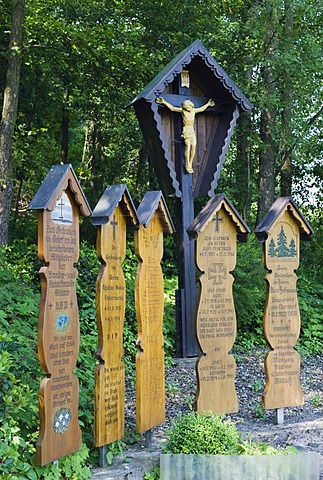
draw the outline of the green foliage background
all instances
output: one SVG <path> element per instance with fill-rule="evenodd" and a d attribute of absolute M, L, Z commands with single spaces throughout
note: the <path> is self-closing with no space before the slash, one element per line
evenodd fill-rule
<path fill-rule="evenodd" d="M 94 393 L 94 372 L 96 363 L 97 333 L 95 314 L 95 283 L 99 265 L 94 246 L 86 242 L 82 243 L 78 265 L 79 275 L 77 285 L 81 335 L 80 350 L 76 371 L 80 384 L 79 417 L 84 443 L 81 451 L 59 461 L 59 466 L 49 465 L 42 468 L 34 466 L 35 444 L 38 434 L 38 390 L 40 382 L 44 375 L 40 368 L 37 356 L 37 333 L 40 286 L 37 272 L 40 266 L 35 245 L 28 245 L 23 241 L 17 241 L 1 251 L 0 292 L 0 410 L 1 419 L 0 426 L 0 477 L 6 480 L 48 478 L 62 478 L 75 479 L 88 478 L 89 473 L 88 464 L 97 464 L 98 452 L 93 449 Z M 239 245 L 237 266 L 235 270 L 234 294 L 238 325 L 238 333 L 235 349 L 249 350 L 265 344 L 262 332 L 262 317 L 265 295 L 264 271 L 261 261 L 261 246 L 252 235 L 248 243 Z M 311 246 L 318 255 L 321 251 L 319 238 L 311 244 L 304 246 L 302 264 L 299 271 L 298 291 L 302 322 L 301 336 L 297 347 L 302 355 L 313 355 L 322 353 L 323 348 L 322 309 L 323 305 L 322 272 L 320 268 L 315 269 Z M 137 329 L 134 302 L 134 283 L 137 265 L 132 242 L 129 237 L 124 270 L 127 287 L 127 301 L 124 339 L 126 374 L 130 381 L 134 381 L 134 369 L 136 349 Z M 164 327 L 166 365 L 170 364 L 174 355 L 175 323 L 174 297 L 177 286 L 176 269 L 174 261 L 174 245 L 170 238 L 165 243 L 163 266 L 165 278 L 165 304 Z M 124 447 L 117 445 L 111 449 L 111 455 Z M 127 432 L 128 438 L 132 432 Z"/>
<path fill-rule="evenodd" d="M 72 164 L 91 206 L 95 206 L 108 184 L 126 183 L 135 202 L 140 202 L 145 192 L 159 188 L 148 158 L 134 112 L 125 107 L 174 56 L 198 38 L 254 104 L 251 117 L 240 116 L 220 178 L 218 192 L 225 192 L 252 229 L 256 222 L 257 203 L 261 194 L 258 183 L 260 154 L 273 148 L 275 159 L 274 189 L 277 197 L 281 192 L 282 159 L 288 150 L 292 152 L 292 194 L 315 231 L 312 243 L 302 243 L 298 288 L 302 327 L 298 349 L 304 354 L 322 354 L 323 273 L 322 186 L 322 68 L 322 9 L 318 0 L 267 0 L 260 2 L 249 0 L 187 0 L 169 2 L 150 0 L 29 0 L 26 4 L 25 32 L 18 115 L 12 156 L 14 190 L 10 219 L 10 236 L 8 245 L 0 254 L 0 475 L 7 480 L 45 478 L 82 479 L 89 474 L 86 464 L 97 461 L 92 447 L 93 405 L 93 374 L 96 363 L 95 281 L 99 266 L 94 247 L 96 232 L 88 220 L 83 220 L 81 227 L 82 246 L 79 260 L 78 297 L 80 314 L 81 344 L 76 372 L 80 381 L 80 419 L 84 444 L 81 452 L 60 461 L 58 469 L 54 465 L 41 469 L 34 466 L 34 456 L 38 425 L 38 388 L 42 375 L 37 358 L 37 331 L 40 288 L 38 274 L 39 264 L 35 243 L 37 236 L 37 218 L 27 207 L 51 166 L 61 162 L 63 118 L 68 120 L 68 162 Z M 262 332 L 262 317 L 266 287 L 261 259 L 261 246 L 251 234 L 247 245 L 238 245 L 238 259 L 235 271 L 234 294 L 238 326 L 236 348 L 247 349 L 264 344 Z M 174 298 L 177 281 L 175 240 L 170 237 L 165 240 L 163 267 L 165 278 L 165 302 L 164 331 L 167 362 L 171 361 L 174 351 Z M 124 269 L 127 285 L 127 304 L 124 340 L 127 375 L 133 378 L 133 368 L 136 351 L 136 323 L 133 290 L 137 264 L 130 237 Z M 0 5 L 0 96 L 4 91 L 11 10 L 11 0 L 1 0 Z M 271 145 L 265 143 L 261 135 L 262 117 L 267 112 L 273 113 L 272 123 L 267 126 L 271 136 Z M 197 211 L 204 206 L 206 199 L 200 199 L 196 206 Z M 286 117 L 290 108 L 292 113 L 287 123 Z M 173 210 L 172 200 L 168 198 L 169 208 Z"/>

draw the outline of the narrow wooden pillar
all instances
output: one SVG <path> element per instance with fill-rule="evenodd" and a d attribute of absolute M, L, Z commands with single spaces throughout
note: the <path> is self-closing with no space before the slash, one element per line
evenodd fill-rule
<path fill-rule="evenodd" d="M 295 272 L 299 265 L 300 253 L 300 237 L 309 240 L 313 232 L 310 226 L 290 197 L 282 197 L 277 200 L 256 230 L 256 234 L 259 240 L 263 242 L 264 255 L 263 256 L 264 266 L 268 271 L 266 275 L 267 288 L 266 301 L 263 320 L 264 335 L 271 349 L 266 355 L 265 362 L 266 384 L 262 399 L 263 407 L 267 409 L 281 409 L 285 407 L 303 405 L 304 397 L 300 383 L 300 354 L 294 349 L 300 333 L 301 322 L 296 288 L 297 276 Z"/>
<path fill-rule="evenodd" d="M 81 432 L 78 422 L 78 406 L 79 384 L 77 376 L 73 372 L 78 358 L 80 336 L 76 286 L 78 272 L 74 266 L 79 256 L 79 214 L 90 215 L 90 210 L 71 165 L 55 165 L 51 169 L 28 208 L 39 211 L 38 240 L 38 255 L 43 264 L 40 271 L 42 290 L 38 330 L 38 354 L 41 366 L 46 376 L 41 382 L 39 394 L 40 433 L 36 446 L 36 464 L 42 466 L 81 449 Z"/>
<path fill-rule="evenodd" d="M 196 318 L 197 336 L 202 352 L 196 364 L 197 380 L 196 411 L 201 412 L 219 414 L 229 413 L 238 411 L 238 401 L 235 386 L 235 380 L 236 366 L 234 357 L 230 352 L 234 344 L 237 329 L 232 287 L 234 279 L 232 272 L 235 268 L 237 235 L 244 241 L 246 241 L 249 230 L 228 199 L 223 195 L 218 195 L 213 197 L 197 216 L 189 230 L 192 237 L 196 237 L 196 264 L 200 271 L 200 293 Z"/>
<path fill-rule="evenodd" d="M 136 424 L 138 433 L 147 432 L 146 439 L 148 443 L 150 436 L 149 432 L 152 428 L 165 422 L 165 380 L 163 326 L 164 300 L 164 289 L 162 268 L 160 263 L 163 255 L 163 232 L 172 233 L 173 227 L 166 205 L 161 192 L 147 192 L 137 210 L 140 223 L 140 227 L 135 233 L 135 249 L 139 262 L 136 278 L 135 289 L 135 300 L 138 325 L 138 352 L 136 356 Z"/>
<path fill-rule="evenodd" d="M 137 214 L 126 185 L 118 185 L 108 186 L 102 195 L 92 214 L 92 223 L 98 227 L 97 238 L 97 254 L 102 264 L 96 283 L 96 313 L 98 329 L 98 349 L 96 353 L 99 360 L 95 373 L 95 406 L 94 429 L 94 445 L 100 448 L 100 464 L 103 466 L 105 446 L 124 437 L 125 380 L 125 373 L 123 357 L 123 335 L 126 300 L 126 286 L 122 266 L 126 253 L 126 235 L 127 227 L 135 228 L 138 223 Z"/>

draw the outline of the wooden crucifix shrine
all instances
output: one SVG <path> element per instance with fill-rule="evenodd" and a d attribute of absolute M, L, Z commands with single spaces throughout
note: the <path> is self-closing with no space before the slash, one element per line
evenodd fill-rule
<path fill-rule="evenodd" d="M 40 432 L 36 447 L 36 463 L 42 466 L 81 449 L 81 433 L 78 422 L 78 380 L 73 371 L 76 365 L 79 349 L 79 323 L 76 290 L 77 271 L 74 266 L 79 257 L 79 215 L 89 216 L 91 211 L 71 165 L 54 165 L 49 172 L 28 208 L 39 211 L 38 222 L 38 255 L 44 266 L 39 270 L 42 288 L 38 332 L 38 353 L 41 366 L 47 377 L 41 381 L 39 396 Z"/>
<path fill-rule="evenodd" d="M 133 228 L 138 225 L 137 213 L 126 185 L 108 186 L 95 208 L 91 218 L 94 225 L 98 226 L 97 239 L 97 254 L 102 264 L 96 283 L 96 311 L 98 330 L 98 349 L 97 354 L 99 361 L 95 373 L 95 406 L 94 439 L 95 446 L 102 447 L 124 437 L 125 374 L 123 358 L 123 333 L 126 299 L 126 289 L 122 266 L 126 253 L 126 232 L 127 226 Z M 103 459 L 101 467 L 105 463 Z"/>
<path fill-rule="evenodd" d="M 176 196 L 176 223 L 178 258 L 178 289 L 176 297 L 176 337 L 177 355 L 183 357 L 197 356 L 199 349 L 195 334 L 195 321 L 197 293 L 196 288 L 194 242 L 189 241 L 187 230 L 194 220 L 194 199 L 206 195 L 212 197 L 215 189 L 235 125 L 241 111 L 249 112 L 252 106 L 248 100 L 200 42 L 197 40 L 172 60 L 146 87 L 132 102 L 145 139 L 148 152 L 164 196 Z"/>
<path fill-rule="evenodd" d="M 165 422 L 165 375 L 164 360 L 163 337 L 164 290 L 162 269 L 160 264 L 163 254 L 163 233 L 173 234 L 173 224 L 161 191 L 152 191 L 146 193 L 137 210 L 140 223 L 140 227 L 135 233 L 135 249 L 139 262 L 136 278 L 135 291 L 135 298 L 138 327 L 138 345 L 139 349 L 136 358 L 136 417 L 137 431 L 141 433 L 149 431 L 154 427 Z"/>
<path fill-rule="evenodd" d="M 299 265 L 300 253 L 300 239 L 307 240 L 311 239 L 313 232 L 311 227 L 290 197 L 282 197 L 277 199 L 263 220 L 257 227 L 255 231 L 258 240 L 263 242 L 263 256 L 264 266 L 268 271 L 266 276 L 267 288 L 266 302 L 263 320 L 264 335 L 271 348 L 265 359 L 266 384 L 262 399 L 264 409 L 279 409 L 289 406 L 298 406 L 303 404 L 303 394 L 300 383 L 300 356 L 294 348 L 298 339 L 300 331 L 300 317 L 296 287 L 297 277 L 295 272 Z"/>
<path fill-rule="evenodd" d="M 232 290 L 234 278 L 231 273 L 234 269 L 236 262 L 236 239 L 245 242 L 250 231 L 224 193 L 211 198 L 207 204 L 196 217 L 188 232 L 192 238 L 196 238 L 196 264 L 201 272 L 200 281 L 200 292 L 196 320 L 197 337 L 202 353 L 197 362 L 197 382 L 196 411 L 201 412 L 219 414 L 231 413 L 238 411 L 238 402 L 235 387 L 235 377 L 236 367 L 234 357 L 229 353 L 233 347 L 236 335 L 236 318 Z"/>

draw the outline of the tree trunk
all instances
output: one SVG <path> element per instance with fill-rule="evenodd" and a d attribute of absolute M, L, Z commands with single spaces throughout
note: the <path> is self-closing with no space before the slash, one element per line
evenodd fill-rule
<path fill-rule="evenodd" d="M 8 231 L 10 208 L 12 193 L 13 182 L 12 167 L 12 145 L 17 113 L 22 50 L 23 26 L 25 0 L 13 0 L 12 5 L 12 21 L 8 57 L 6 80 L 3 102 L 2 114 L 0 126 L 0 246 L 5 245 L 8 241 Z"/>
<path fill-rule="evenodd" d="M 259 155 L 259 193 L 257 219 L 257 224 L 262 220 L 275 200 L 275 179 L 276 177 L 275 166 L 278 150 L 274 132 L 276 125 L 276 102 L 277 98 L 276 83 L 277 79 L 275 75 L 274 67 L 275 63 L 275 56 L 278 46 L 278 21 L 277 12 L 274 4 L 268 8 L 267 15 L 268 27 L 264 44 L 264 65 L 261 70 L 263 87 L 265 93 L 264 102 L 260 117 L 260 137 L 262 142 L 262 146 Z"/>
<path fill-rule="evenodd" d="M 292 188 L 292 142 L 293 144 L 291 126 L 292 114 L 292 81 L 290 71 L 287 64 L 284 69 L 283 78 L 283 88 L 282 92 L 284 105 L 282 115 L 282 139 L 283 143 L 281 163 L 281 184 L 280 189 L 281 196 L 290 196 Z M 284 50 L 289 53 L 292 50 L 293 36 L 293 9 L 290 0 L 285 0 L 284 4 L 285 8 L 284 39 Z"/>
<path fill-rule="evenodd" d="M 237 148 L 235 169 L 236 183 L 236 191 L 239 192 L 239 199 L 238 210 L 243 213 L 244 220 L 247 221 L 247 215 L 250 210 L 251 198 L 251 169 L 250 146 L 250 136 L 252 127 L 250 115 L 242 114 L 238 120 L 237 129 Z"/>
<path fill-rule="evenodd" d="M 61 134 L 62 132 L 61 141 L 61 162 L 64 164 L 68 163 L 68 159 L 69 139 L 69 112 L 68 108 L 69 92 L 67 88 L 65 95 L 62 113 Z"/>
<path fill-rule="evenodd" d="M 257 224 L 262 220 L 275 200 L 275 161 L 276 155 L 275 150 L 275 145 L 272 136 L 272 129 L 274 122 L 274 110 L 270 109 L 262 112 L 261 117 L 260 135 L 264 146 L 259 155 L 259 198 L 258 203 Z"/>

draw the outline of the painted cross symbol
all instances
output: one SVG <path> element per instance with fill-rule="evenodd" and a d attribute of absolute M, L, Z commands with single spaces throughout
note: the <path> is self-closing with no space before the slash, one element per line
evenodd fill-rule
<path fill-rule="evenodd" d="M 60 214 L 59 219 L 62 220 L 64 219 L 63 212 L 63 206 L 65 206 L 65 204 L 63 202 L 63 196 L 61 196 L 60 201 L 60 203 L 56 204 L 61 207 L 60 210 Z"/>
<path fill-rule="evenodd" d="M 211 220 L 215 222 L 215 232 L 219 233 L 219 223 L 223 221 L 223 217 L 219 217 L 219 215 L 217 211 L 216 214 L 215 218 L 214 218 Z"/>
<path fill-rule="evenodd" d="M 118 221 L 117 223 L 116 218 L 114 214 L 113 216 L 113 220 L 110 222 L 113 227 L 113 240 L 117 239 L 116 238 L 115 231 L 117 224 L 118 226 Z"/>
<path fill-rule="evenodd" d="M 225 266 L 221 263 L 214 263 L 208 270 L 208 278 L 209 280 L 213 279 L 213 284 L 221 285 L 226 278 L 226 271 Z"/>

